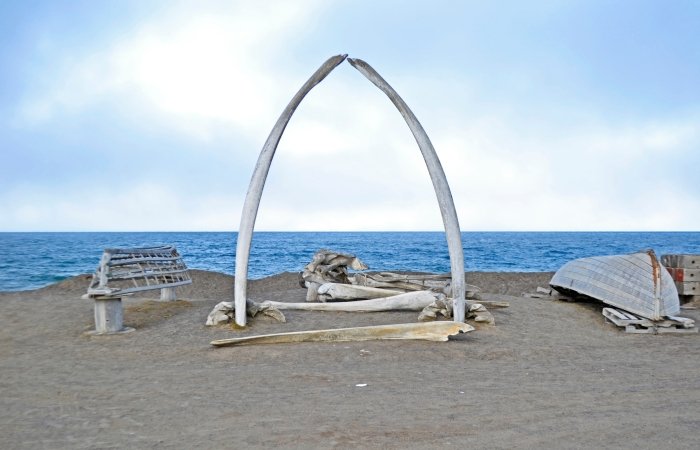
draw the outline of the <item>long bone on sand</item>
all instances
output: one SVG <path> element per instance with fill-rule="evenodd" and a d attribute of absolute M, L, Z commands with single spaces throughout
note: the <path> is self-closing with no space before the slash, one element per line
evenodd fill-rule
<path fill-rule="evenodd" d="M 473 331 L 474 327 L 468 324 L 450 321 L 441 321 L 437 322 L 398 324 L 360 327 L 306 331 L 281 333 L 225 339 L 212 341 L 211 345 L 218 347 L 243 345 L 309 342 L 333 342 L 383 340 L 412 340 L 447 341 L 449 336 Z"/>

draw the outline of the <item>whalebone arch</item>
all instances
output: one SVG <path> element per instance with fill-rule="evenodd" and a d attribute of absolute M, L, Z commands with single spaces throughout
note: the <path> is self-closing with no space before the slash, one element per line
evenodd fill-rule
<path fill-rule="evenodd" d="M 279 117 L 263 146 L 253 172 L 243 207 L 237 242 L 235 278 L 235 320 L 237 325 L 246 326 L 247 285 L 248 268 L 253 231 L 266 179 L 280 140 L 289 121 L 304 97 L 332 71 L 346 60 L 388 97 L 405 120 L 417 143 L 427 167 L 436 195 L 442 217 L 446 235 L 451 265 L 452 287 L 452 294 L 454 301 L 454 321 L 463 322 L 465 315 L 465 285 L 464 262 L 459 223 L 451 192 L 442 166 L 431 142 L 422 126 L 408 106 L 393 88 L 367 63 L 359 59 L 347 58 L 347 55 L 336 55 L 325 61 L 297 92 Z"/>

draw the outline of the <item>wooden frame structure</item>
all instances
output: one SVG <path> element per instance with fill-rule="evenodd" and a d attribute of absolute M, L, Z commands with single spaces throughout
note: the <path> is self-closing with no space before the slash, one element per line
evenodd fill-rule
<path fill-rule="evenodd" d="M 105 249 L 99 265 L 83 298 L 93 299 L 95 303 L 94 313 L 96 329 L 89 334 L 112 334 L 133 331 L 133 328 L 123 328 L 122 296 L 148 290 L 160 290 L 161 300 L 167 301 L 176 300 L 175 288 L 192 283 L 187 267 L 174 246 L 162 246 L 143 248 Z"/>
<path fill-rule="evenodd" d="M 237 241 L 235 279 L 235 323 L 240 326 L 246 326 L 247 287 L 248 265 L 253 231 L 265 182 L 278 144 L 285 129 L 294 112 L 306 95 L 334 69 L 347 59 L 350 64 L 389 97 L 403 117 L 416 140 L 425 162 L 436 194 L 442 217 L 446 235 L 451 264 L 452 286 L 452 296 L 454 300 L 454 322 L 465 322 L 465 284 L 464 261 L 460 227 L 452 195 L 443 168 L 431 142 L 422 126 L 408 106 L 393 88 L 367 63 L 359 59 L 348 58 L 345 54 L 331 57 L 313 74 L 295 95 L 280 116 L 262 148 L 252 176 L 243 207 Z"/>
<path fill-rule="evenodd" d="M 125 295 L 141 291 L 157 289 L 169 289 L 192 283 L 187 267 L 174 246 L 163 246 L 143 248 L 105 249 L 99 266 L 93 277 L 87 292 L 88 297 Z"/>

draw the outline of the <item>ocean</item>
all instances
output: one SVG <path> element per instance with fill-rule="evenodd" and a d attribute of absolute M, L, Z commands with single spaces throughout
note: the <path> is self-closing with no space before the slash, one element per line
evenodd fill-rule
<path fill-rule="evenodd" d="M 234 274 L 236 232 L 6 232 L 0 234 L 0 291 L 36 289 L 78 274 L 95 272 L 104 248 L 173 245 L 177 247 L 188 267 Z M 652 248 L 658 255 L 676 253 L 700 254 L 700 232 L 462 232 L 466 271 L 540 272 L 556 270 L 569 260 L 588 256 L 621 254 Z M 444 232 L 256 232 L 253 239 L 248 277 L 256 279 L 282 272 L 298 272 L 309 262 L 316 249 L 325 248 L 355 254 L 374 270 L 405 270 L 443 273 L 451 270 Z"/>

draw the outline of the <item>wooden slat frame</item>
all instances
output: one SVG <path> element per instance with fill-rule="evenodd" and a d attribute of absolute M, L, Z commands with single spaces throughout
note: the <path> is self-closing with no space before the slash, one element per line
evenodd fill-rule
<path fill-rule="evenodd" d="M 162 246 L 159 247 L 118 249 L 112 248 L 105 250 L 99 267 L 93 278 L 87 294 L 88 297 L 115 297 L 148 290 L 156 290 L 176 287 L 192 283 L 187 267 L 174 246 Z M 123 286 L 123 282 L 131 282 L 131 286 Z"/>

